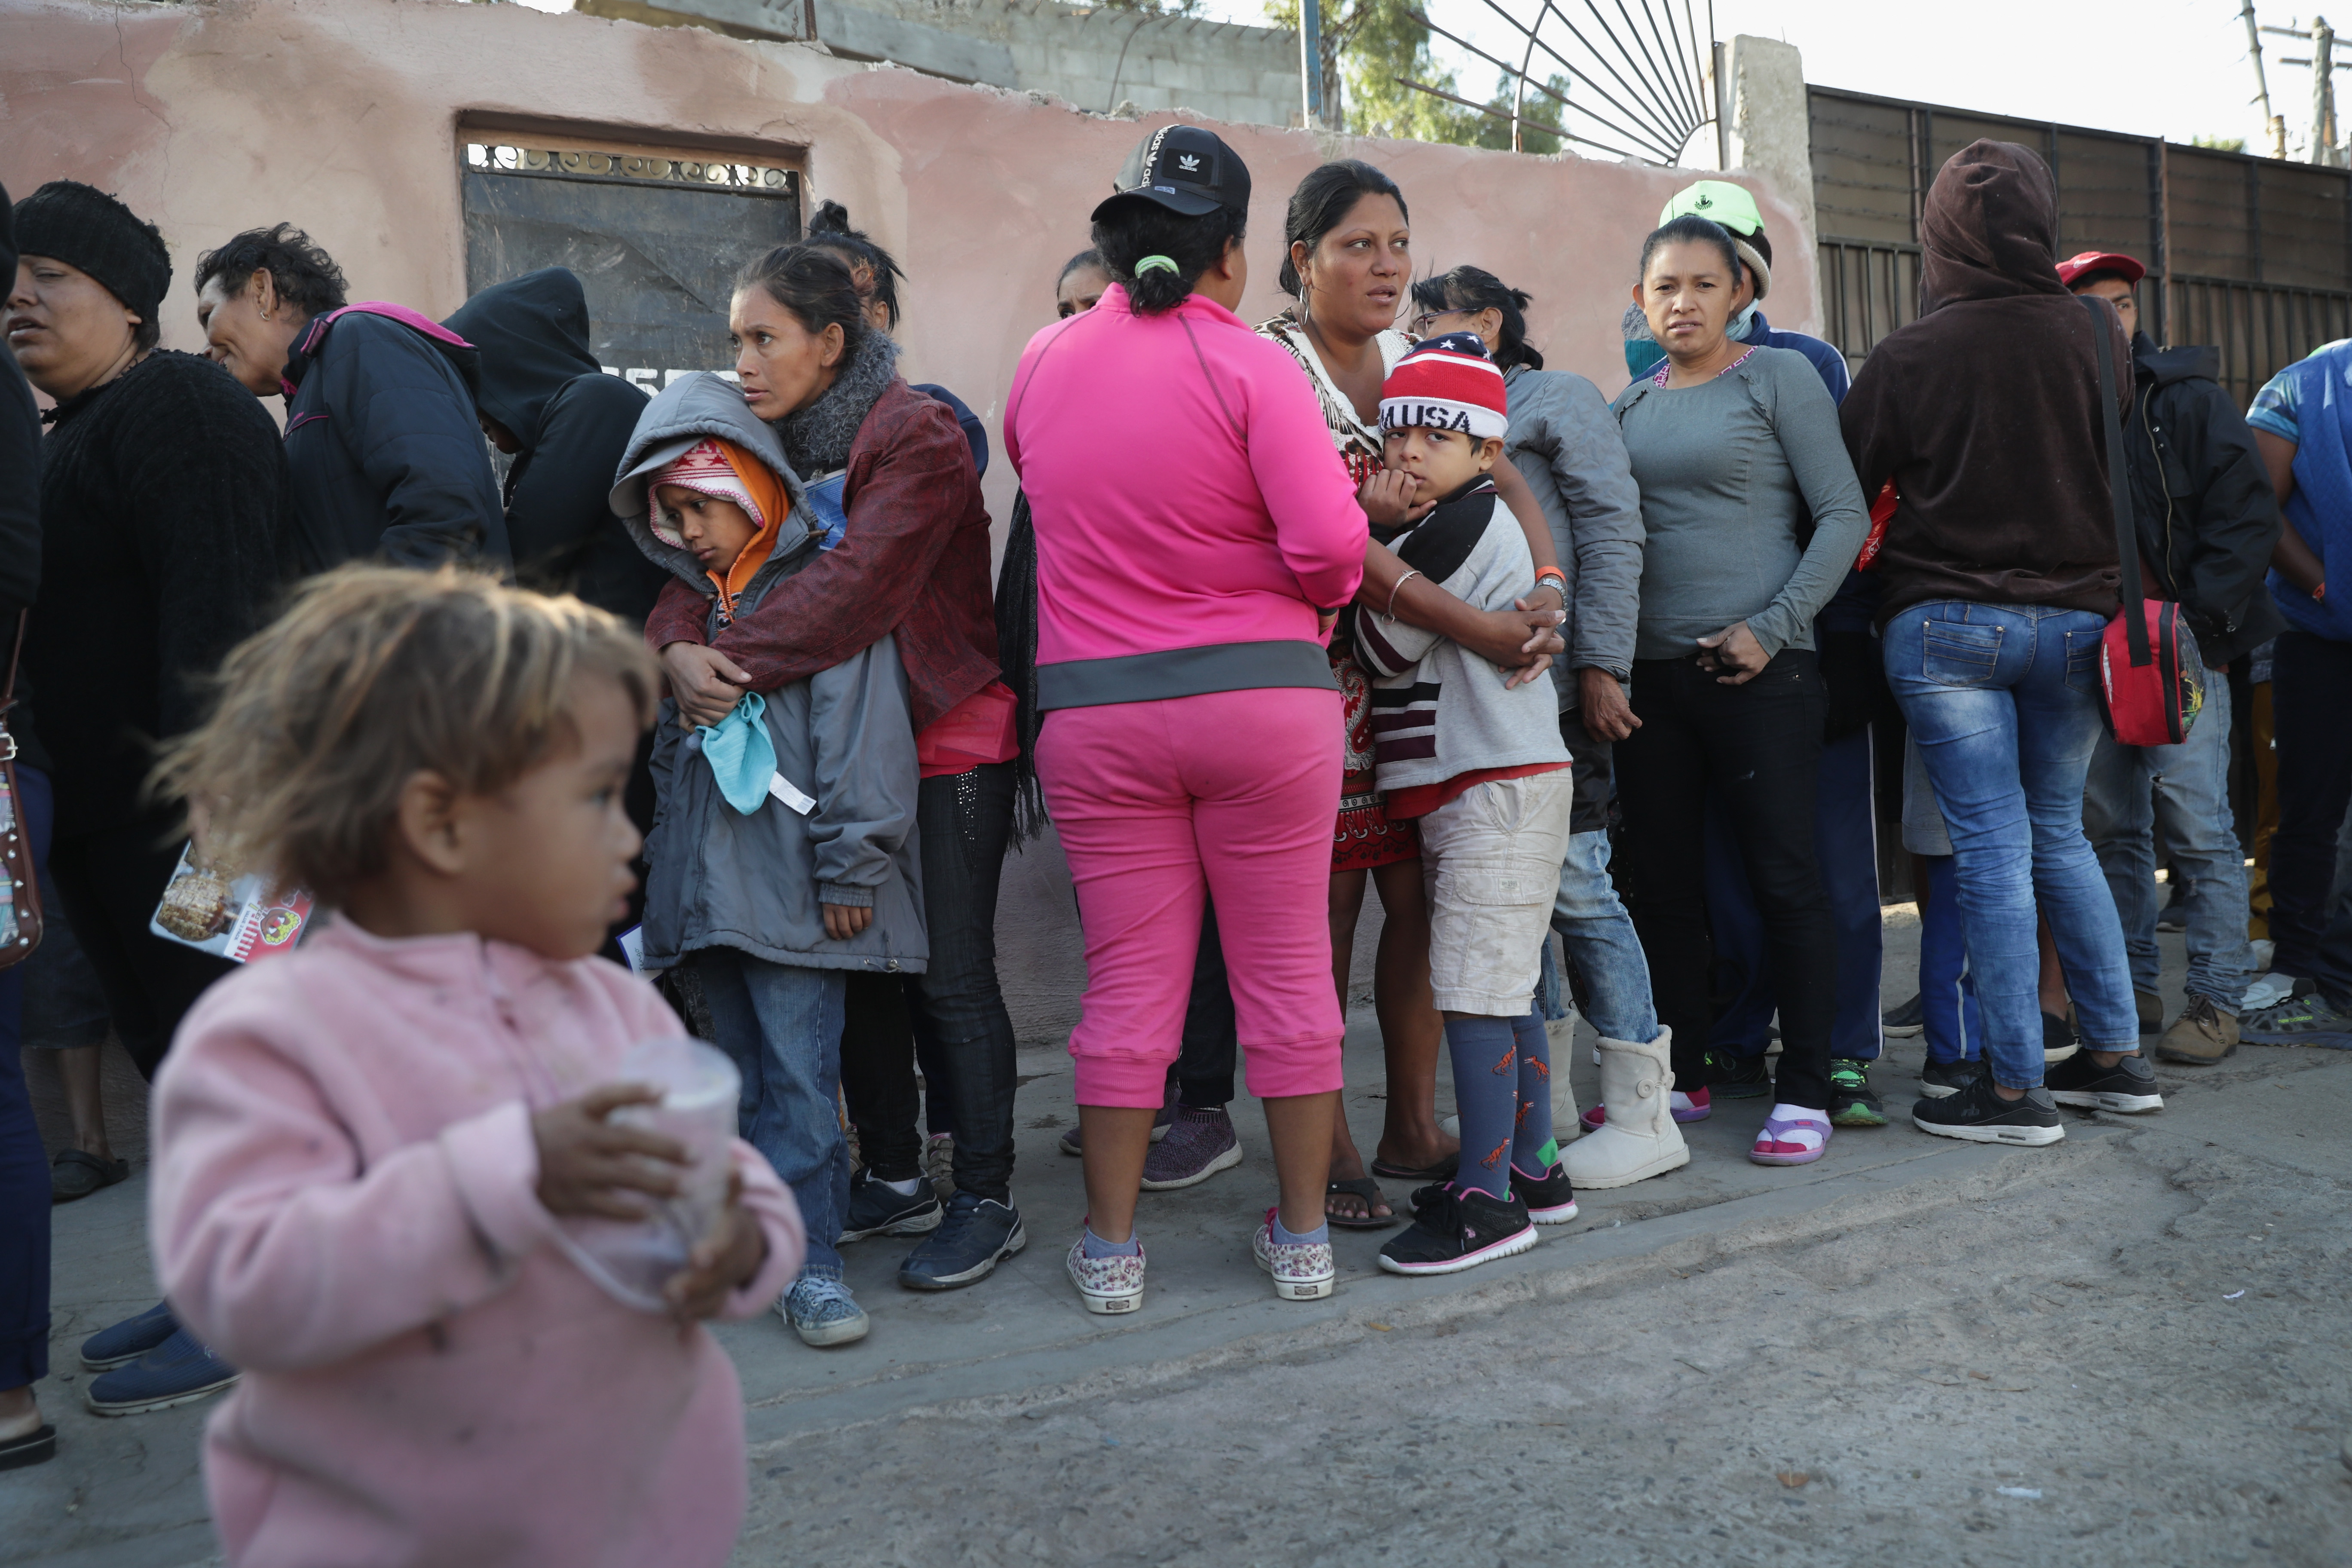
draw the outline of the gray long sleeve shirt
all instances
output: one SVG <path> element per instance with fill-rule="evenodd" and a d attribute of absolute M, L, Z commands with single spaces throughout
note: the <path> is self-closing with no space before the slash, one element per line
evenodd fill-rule
<path fill-rule="evenodd" d="M 1620 394 L 1613 403 L 1641 498 L 1645 540 L 1635 658 L 1675 659 L 1696 652 L 1696 640 L 1744 619 L 1769 657 L 1786 647 L 1812 648 L 1811 623 L 1843 582 L 1867 533 L 1868 515 L 1831 398 L 1811 363 L 1794 351 L 1759 347 L 1741 363 L 1701 385 L 1667 390 L 1645 375 Z"/>
<path fill-rule="evenodd" d="M 1545 512 L 1558 561 L 1567 576 L 1568 621 L 1562 629 L 1568 653 L 1551 667 L 1559 710 L 1579 705 L 1578 670 L 1591 666 L 1625 679 L 1633 659 L 1644 538 L 1640 492 L 1633 479 L 1622 435 L 1608 404 L 1594 384 L 1578 374 L 1514 367 L 1506 373 L 1508 422 L 1505 448 Z"/>

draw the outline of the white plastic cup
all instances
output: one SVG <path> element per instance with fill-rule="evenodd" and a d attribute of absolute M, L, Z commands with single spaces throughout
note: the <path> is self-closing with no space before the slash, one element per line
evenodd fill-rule
<path fill-rule="evenodd" d="M 724 1053 L 698 1038 L 677 1037 L 643 1041 L 626 1052 L 611 1080 L 644 1084 L 663 1091 L 659 1102 L 625 1106 L 613 1112 L 610 1120 L 667 1135 L 685 1146 L 689 1161 L 679 1172 L 679 1193 L 665 1202 L 646 1198 L 650 1212 L 643 1220 L 625 1221 L 592 1216 L 562 1216 L 556 1236 L 562 1248 L 594 1282 L 625 1305 L 651 1313 L 667 1310 L 662 1288 L 687 1265 L 692 1247 L 710 1234 L 725 1207 L 740 1084 L 739 1070 Z"/>

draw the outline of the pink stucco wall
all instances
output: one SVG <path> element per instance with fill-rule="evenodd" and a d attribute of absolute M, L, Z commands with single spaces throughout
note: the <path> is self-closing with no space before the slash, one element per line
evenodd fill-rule
<path fill-rule="evenodd" d="M 1004 388 L 1024 341 L 1051 318 L 1055 272 L 1087 239 L 1087 215 L 1139 135 L 1168 117 L 1110 121 L 1049 101 L 835 59 L 818 49 L 499 5 L 423 0 L 237 0 L 175 5 L 78 0 L 0 0 L 0 180 L 19 198 L 47 178 L 73 177 L 112 190 L 163 228 L 178 270 L 164 324 L 167 346 L 199 347 L 188 277 L 195 254 L 245 227 L 286 218 L 305 226 L 344 267 L 357 296 L 393 299 L 443 316 L 465 295 L 457 148 L 460 117 L 489 117 L 506 126 L 802 160 L 811 199 L 836 198 L 907 265 L 906 370 L 957 390 L 996 427 Z M 1273 314 L 1284 204 L 1296 181 L 1327 156 L 1361 156 L 1388 169 L 1413 204 L 1416 250 L 1432 269 L 1471 261 L 1534 293 L 1530 331 L 1553 367 L 1578 370 L 1612 390 L 1623 379 L 1618 330 L 1638 242 L 1685 172 L 1224 125 L 1254 176 L 1249 314 Z M 1050 842 L 1012 862 L 1000 916 L 1006 988 L 1024 1038 L 1054 1034 L 1074 1018 L 1081 970 L 1066 875 Z M 1754 179 L 1777 247 L 1775 324 L 1808 331 L 1813 249 L 1793 210 Z M 1007 514 L 1015 477 L 1000 462 L 987 481 L 993 515 Z"/>

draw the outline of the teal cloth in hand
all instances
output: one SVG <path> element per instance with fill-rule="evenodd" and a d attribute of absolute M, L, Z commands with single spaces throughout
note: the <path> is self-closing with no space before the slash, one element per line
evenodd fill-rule
<path fill-rule="evenodd" d="M 719 725 L 699 727 L 703 754 L 709 762 L 724 799 L 740 815 L 756 814 L 768 796 L 770 781 L 776 773 L 775 749 L 764 722 L 764 699 L 758 692 L 747 692 Z"/>

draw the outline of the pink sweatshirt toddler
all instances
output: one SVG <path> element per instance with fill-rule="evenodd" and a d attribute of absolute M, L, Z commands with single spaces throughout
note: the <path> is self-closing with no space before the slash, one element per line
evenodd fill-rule
<path fill-rule="evenodd" d="M 1032 510 L 1038 546 L 1038 698 L 1044 709 L 1160 699 L 1253 687 L 1333 687 L 1316 611 L 1349 604 L 1360 582 L 1369 528 L 1311 387 L 1293 358 L 1221 306 L 1196 294 L 1164 314 L 1139 317 L 1122 286 L 1113 285 L 1095 308 L 1042 330 L 1025 349 L 1008 395 L 1004 439 Z"/>
<path fill-rule="evenodd" d="M 728 1561 L 747 1499 L 742 1402 L 732 1365 L 709 1333 L 614 1301 L 550 1243 L 554 1220 L 539 1202 L 530 1114 L 616 1079 L 618 1060 L 634 1043 L 684 1031 L 651 986 L 599 958 L 561 963 L 469 934 L 385 941 L 337 918 L 297 952 L 248 967 L 215 984 L 184 1018 L 155 1085 L 151 1230 L 163 1286 L 182 1322 L 246 1374 L 206 1426 L 206 1491 L 231 1563 L 247 1568 L 468 1564 L 468 1568 L 715 1568 Z M 797 1205 L 761 1156 L 738 1141 L 743 1201 L 766 1232 L 768 1260 L 725 1315 L 759 1313 L 796 1273 L 804 1247 Z"/>

